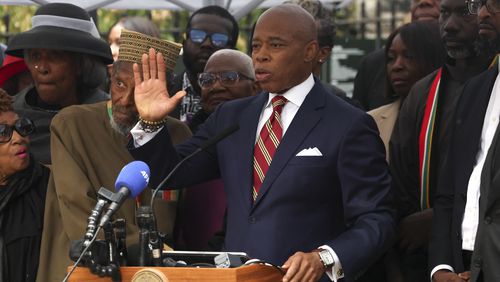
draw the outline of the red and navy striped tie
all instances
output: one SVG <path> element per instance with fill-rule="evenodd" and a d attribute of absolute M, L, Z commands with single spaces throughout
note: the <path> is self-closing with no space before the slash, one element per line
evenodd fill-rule
<path fill-rule="evenodd" d="M 288 101 L 285 97 L 278 95 L 271 100 L 273 109 L 273 112 L 268 120 L 263 127 L 256 142 L 254 150 L 253 188 L 252 195 L 254 201 L 256 199 L 275 152 L 282 138 L 283 132 L 283 128 L 281 122 L 281 114 L 284 104 Z"/>

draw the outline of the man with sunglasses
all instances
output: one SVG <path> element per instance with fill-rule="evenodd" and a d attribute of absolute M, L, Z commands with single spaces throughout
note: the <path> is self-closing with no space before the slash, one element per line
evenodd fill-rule
<path fill-rule="evenodd" d="M 184 163 L 168 182 L 167 187 L 184 187 L 219 177 L 223 179 L 228 205 L 225 250 L 244 251 L 250 256 L 281 267 L 285 272 L 284 282 L 337 280 L 352 281 L 382 254 L 387 250 L 394 234 L 394 223 L 390 197 L 390 177 L 385 159 L 384 146 L 379 136 L 376 124 L 370 116 L 325 90 L 312 74 L 312 67 L 318 51 L 317 34 L 314 18 L 298 5 L 285 4 L 272 7 L 262 14 L 257 21 L 252 41 L 252 57 L 257 81 L 264 92 L 254 96 L 222 103 L 200 128 L 191 139 L 175 147 L 169 142 L 164 120 L 186 93 L 180 91 L 170 98 L 164 86 L 165 75 L 156 71 L 161 65 L 161 55 L 150 50 L 149 56 L 143 55 L 143 66 L 156 61 L 159 66 L 143 67 L 142 78 L 138 68 L 134 68 L 135 81 L 146 80 L 136 87 L 135 100 L 141 119 L 131 132 L 135 147 L 130 149 L 135 158 L 146 161 L 152 167 L 151 184 L 157 183 L 183 158 L 199 148 L 200 144 L 237 125 L 240 129 Z"/>
<path fill-rule="evenodd" d="M 203 72 L 208 58 L 216 51 L 222 49 L 235 49 L 239 33 L 239 29 L 238 24 L 232 15 L 225 9 L 219 6 L 214 5 L 201 8 L 193 13 L 190 17 L 187 24 L 185 32 L 185 39 L 183 43 L 183 53 L 182 57 L 185 68 L 185 71 L 174 78 L 172 84 L 168 86 L 171 93 L 175 93 L 180 90 L 185 90 L 187 94 L 176 111 L 170 115 L 178 118 L 189 125 L 193 117 L 201 107 L 201 90 L 197 82 L 198 78 L 198 74 Z"/>
<path fill-rule="evenodd" d="M 455 114 L 451 124 L 451 140 L 435 198 L 433 223 L 429 250 L 430 266 L 433 282 L 447 281 L 500 281 L 500 231 L 498 217 L 500 210 L 498 203 L 500 196 L 499 189 L 498 167 L 500 141 L 499 137 L 500 95 L 500 78 L 498 74 L 498 60 L 496 60 L 488 70 L 469 80 L 465 85 L 455 110 Z M 469 12 L 478 17 L 480 37 L 483 41 L 483 45 L 496 52 L 500 52 L 500 5 L 496 0 L 476 1 L 467 1 Z"/>

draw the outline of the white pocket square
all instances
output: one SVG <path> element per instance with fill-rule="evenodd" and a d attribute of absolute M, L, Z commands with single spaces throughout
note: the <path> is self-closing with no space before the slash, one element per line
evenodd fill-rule
<path fill-rule="evenodd" d="M 304 149 L 303 150 L 299 152 L 296 156 L 322 156 L 322 154 L 320 150 L 316 147 L 312 148 Z"/>

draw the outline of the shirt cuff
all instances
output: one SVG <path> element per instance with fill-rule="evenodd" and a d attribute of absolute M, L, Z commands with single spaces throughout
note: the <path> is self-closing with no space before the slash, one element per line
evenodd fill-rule
<path fill-rule="evenodd" d="M 440 270 L 448 270 L 452 272 L 455 272 L 453 268 L 449 265 L 445 264 L 440 264 L 433 268 L 430 275 L 430 280 L 431 282 L 434 280 L 432 280 L 434 273 Z"/>
<path fill-rule="evenodd" d="M 334 265 L 331 269 L 327 269 L 326 273 L 330 279 L 331 280 L 335 282 L 337 282 L 339 279 L 344 278 L 344 273 L 342 267 L 342 266 L 338 257 L 331 247 L 327 245 L 323 245 L 318 248 L 319 249 L 324 249 L 328 250 L 333 257 L 334 259 Z"/>
<path fill-rule="evenodd" d="M 134 147 L 137 148 L 145 144 L 155 137 L 159 131 L 160 132 L 164 127 L 164 126 L 158 129 L 157 131 L 153 132 L 145 132 L 140 125 L 140 121 L 131 129 L 130 133 L 133 139 Z"/>

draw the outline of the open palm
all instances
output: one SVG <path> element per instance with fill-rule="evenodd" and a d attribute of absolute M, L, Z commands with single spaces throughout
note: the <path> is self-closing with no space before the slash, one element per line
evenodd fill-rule
<path fill-rule="evenodd" d="M 134 73 L 135 87 L 134 95 L 136 107 L 141 118 L 148 121 L 160 121 L 173 111 L 186 93 L 182 91 L 177 92 L 173 97 L 170 97 L 166 86 L 166 69 L 162 53 L 156 53 L 152 47 L 147 54 L 143 54 L 142 59 L 142 78 L 138 65 L 134 64 L 133 69 Z"/>

